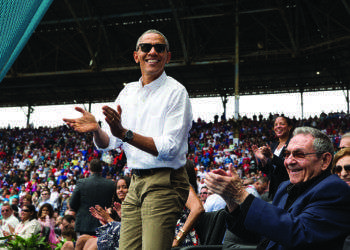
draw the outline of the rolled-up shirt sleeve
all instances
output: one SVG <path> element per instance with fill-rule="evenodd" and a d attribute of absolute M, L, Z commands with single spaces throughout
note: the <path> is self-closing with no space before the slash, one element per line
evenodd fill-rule
<path fill-rule="evenodd" d="M 163 132 L 161 136 L 153 137 L 154 142 L 156 147 L 158 151 L 158 160 L 168 161 L 172 161 L 183 150 L 187 151 L 187 146 L 188 134 L 191 127 L 192 119 L 192 110 L 190 102 L 187 91 L 183 88 L 177 95 L 175 95 L 170 103 L 168 111 L 166 115 Z"/>

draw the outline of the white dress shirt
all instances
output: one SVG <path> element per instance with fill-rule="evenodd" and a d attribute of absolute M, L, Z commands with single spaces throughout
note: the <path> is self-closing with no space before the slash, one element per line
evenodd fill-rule
<path fill-rule="evenodd" d="M 19 223 L 16 227 L 15 230 L 15 234 L 20 236 L 26 239 L 27 238 L 31 237 L 32 235 L 37 234 L 41 232 L 41 225 L 37 219 L 31 219 L 33 220 L 28 220 L 24 222 Z"/>
<path fill-rule="evenodd" d="M 2 220 L 2 224 L 0 228 L 1 228 L 0 233 L 0 237 L 1 237 L 5 236 L 3 235 L 3 231 L 10 232 L 9 226 L 7 225 L 11 225 L 14 229 L 19 224 L 19 220 L 12 214 L 12 215 L 7 218 L 8 219 L 3 218 Z"/>
<path fill-rule="evenodd" d="M 188 94 L 184 86 L 174 79 L 168 76 L 164 73 L 156 80 L 144 86 L 142 84 L 142 78 L 137 82 L 130 83 L 121 91 L 112 108 L 116 109 L 118 104 L 122 107 L 122 123 L 123 127 L 141 135 L 153 138 L 159 156 L 154 156 L 127 143 L 123 143 L 123 147 L 127 158 L 129 168 L 134 169 L 146 169 L 166 167 L 177 169 L 185 165 L 186 161 L 186 155 L 188 148 L 188 134 L 192 124 L 192 109 Z M 110 138 L 107 150 L 121 146 L 122 141 L 111 134 L 108 123 L 104 123 L 103 130 L 107 132 Z"/>

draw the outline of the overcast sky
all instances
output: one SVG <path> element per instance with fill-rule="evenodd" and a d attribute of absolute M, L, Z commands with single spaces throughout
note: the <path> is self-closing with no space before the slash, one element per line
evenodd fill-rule
<path fill-rule="evenodd" d="M 251 117 L 255 114 L 263 114 L 266 118 L 270 112 L 275 113 L 283 113 L 287 116 L 301 118 L 301 98 L 299 93 L 294 94 L 282 94 L 266 95 L 244 96 L 240 96 L 240 106 L 239 108 L 241 116 L 245 115 Z M 304 93 L 304 118 L 306 117 L 318 115 L 322 112 L 335 112 L 342 111 L 347 112 L 347 106 L 344 93 L 341 91 L 328 91 L 326 92 L 314 92 Z M 62 118 L 71 118 L 80 116 L 80 114 L 74 110 L 74 105 L 59 106 L 40 106 L 34 107 L 34 111 L 31 115 L 31 122 L 35 127 L 44 126 L 58 126 L 63 124 Z M 221 102 L 221 98 L 193 98 L 191 101 L 195 121 L 199 117 L 206 121 L 213 121 L 213 118 L 217 113 L 220 117 L 223 112 L 223 106 Z M 8 127 L 9 123 L 11 127 L 26 127 L 26 119 L 27 107 L 18 107 L 16 108 L 0 108 L 0 128 Z M 92 113 L 100 120 L 104 119 L 100 108 L 105 104 L 92 104 Z M 234 116 L 234 97 L 230 97 L 227 106 L 227 117 L 230 118 Z M 77 105 L 83 107 L 82 103 Z"/>

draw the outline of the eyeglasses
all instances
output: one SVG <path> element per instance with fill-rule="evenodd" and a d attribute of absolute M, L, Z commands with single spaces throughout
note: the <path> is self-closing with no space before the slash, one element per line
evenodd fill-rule
<path fill-rule="evenodd" d="M 166 44 L 154 44 L 146 43 L 142 43 L 137 46 L 141 49 L 142 52 L 147 53 L 151 51 L 152 47 L 154 47 L 154 48 L 157 53 L 161 53 L 165 51 L 166 47 Z"/>
<path fill-rule="evenodd" d="M 206 192 L 202 192 L 199 194 L 209 194 Z"/>
<path fill-rule="evenodd" d="M 28 209 L 23 209 L 22 212 L 30 212 L 30 210 Z"/>
<path fill-rule="evenodd" d="M 3 209 L 5 210 L 1 210 L 1 212 L 7 212 L 11 210 L 8 209 Z"/>
<path fill-rule="evenodd" d="M 348 172 L 350 171 L 350 165 L 346 165 L 342 166 L 338 165 L 334 167 L 334 172 L 336 173 L 340 173 L 342 170 L 343 169 Z"/>
<path fill-rule="evenodd" d="M 49 195 L 49 193 L 42 193 L 42 195 Z"/>
<path fill-rule="evenodd" d="M 291 154 L 295 159 L 303 159 L 308 155 L 310 155 L 321 154 L 317 152 L 311 153 L 305 153 L 301 151 L 291 151 L 293 152 L 286 150 L 284 153 L 284 158 L 289 158 Z"/>

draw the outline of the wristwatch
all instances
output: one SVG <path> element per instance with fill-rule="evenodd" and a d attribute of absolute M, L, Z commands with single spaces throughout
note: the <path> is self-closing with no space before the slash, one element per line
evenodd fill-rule
<path fill-rule="evenodd" d="M 133 132 L 130 130 L 128 130 L 125 134 L 125 135 L 122 141 L 124 142 L 128 142 L 132 140 L 134 136 Z"/>

